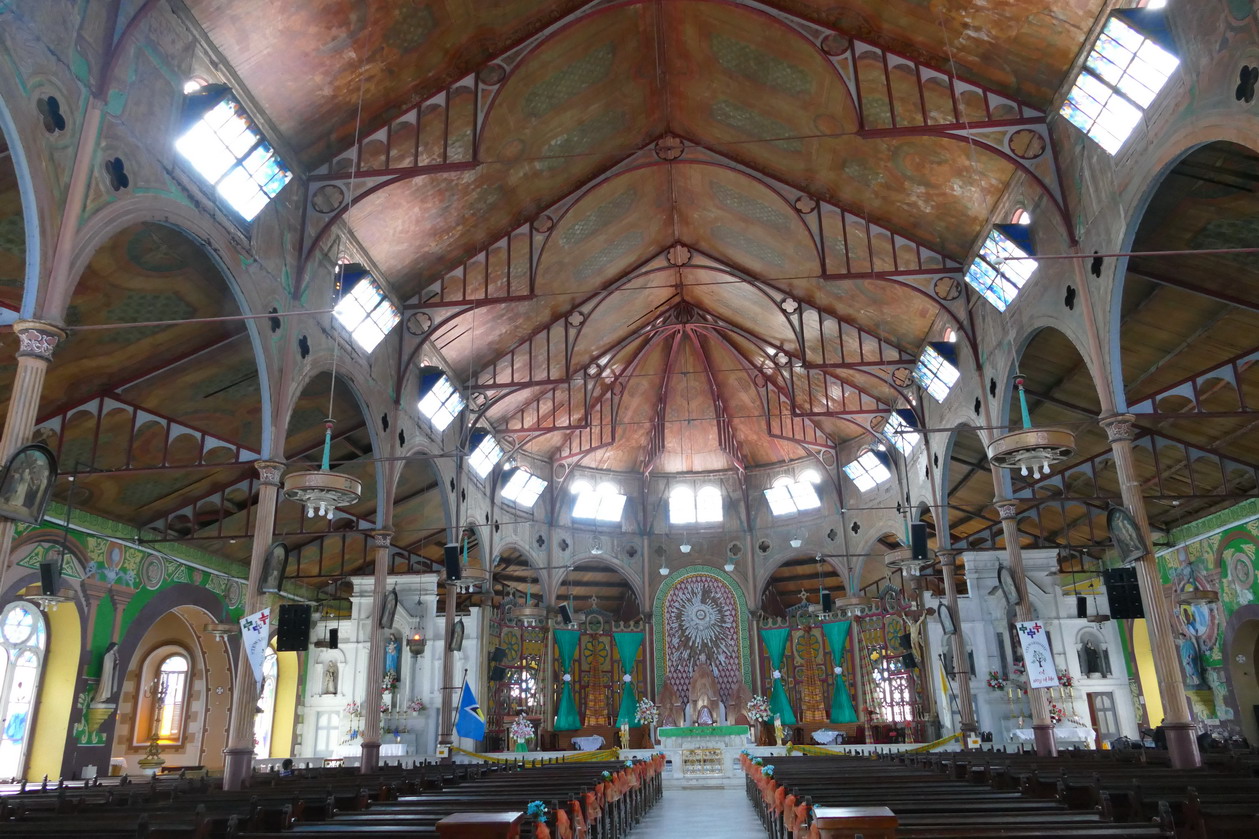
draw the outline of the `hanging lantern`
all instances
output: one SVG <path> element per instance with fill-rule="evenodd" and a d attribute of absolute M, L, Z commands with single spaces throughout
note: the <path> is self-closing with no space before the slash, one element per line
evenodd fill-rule
<path fill-rule="evenodd" d="M 330 417 L 325 422 L 325 436 L 321 467 L 317 470 L 308 470 L 291 473 L 285 477 L 283 485 L 284 495 L 287 499 L 298 502 L 305 507 L 307 517 L 313 517 L 317 514 L 330 520 L 334 517 L 337 508 L 356 504 L 361 498 L 362 484 L 357 478 L 332 472 L 330 468 L 330 455 L 333 421 Z"/>
<path fill-rule="evenodd" d="M 1065 460 L 1075 453 L 1075 438 L 1073 432 L 1060 428 L 1034 428 L 1031 422 L 1024 390 L 1024 378 L 1016 375 L 1015 382 L 1019 396 L 1023 425 L 1023 429 L 1001 435 L 988 444 L 987 450 L 990 461 L 998 467 L 1008 469 L 1019 469 L 1022 476 L 1030 475 L 1033 479 L 1048 475 L 1052 466 Z"/>

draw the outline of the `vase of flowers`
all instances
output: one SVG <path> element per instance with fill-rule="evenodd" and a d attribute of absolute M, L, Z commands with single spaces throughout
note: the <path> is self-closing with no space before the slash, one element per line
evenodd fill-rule
<path fill-rule="evenodd" d="M 412 714 L 418 714 L 422 712 L 426 709 L 426 704 L 420 699 L 418 698 L 411 700 L 407 707 L 408 712 Z"/>
<path fill-rule="evenodd" d="M 515 743 L 515 751 L 520 752 L 524 752 L 528 751 L 528 745 L 527 741 L 535 735 L 535 729 L 531 722 L 521 713 L 515 719 L 509 729 L 509 735 Z"/>
<path fill-rule="evenodd" d="M 1066 717 L 1066 714 L 1065 710 L 1055 703 L 1049 703 L 1049 716 L 1051 723 L 1055 726 L 1063 722 Z"/>
<path fill-rule="evenodd" d="M 635 712 L 635 719 L 641 725 L 647 725 L 650 731 L 651 741 L 654 745 L 656 741 L 656 727 L 659 721 L 659 706 L 650 699 L 644 696 L 638 703 Z"/>
<path fill-rule="evenodd" d="M 1000 692 L 1006 689 L 1007 684 L 997 671 L 993 670 L 988 673 L 987 686 L 992 690 Z"/>
<path fill-rule="evenodd" d="M 754 695 L 745 706 L 746 717 L 759 729 L 758 743 L 768 744 L 772 738 L 768 724 L 771 718 L 768 699 L 762 695 Z"/>

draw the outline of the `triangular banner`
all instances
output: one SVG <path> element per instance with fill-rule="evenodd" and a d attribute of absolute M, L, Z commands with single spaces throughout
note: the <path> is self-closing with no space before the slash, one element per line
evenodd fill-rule
<path fill-rule="evenodd" d="M 263 678 L 263 666 L 265 655 L 269 640 L 269 627 L 271 608 L 266 608 L 252 615 L 242 618 L 240 622 L 242 637 L 242 648 L 250 663 L 257 683 L 261 685 Z"/>

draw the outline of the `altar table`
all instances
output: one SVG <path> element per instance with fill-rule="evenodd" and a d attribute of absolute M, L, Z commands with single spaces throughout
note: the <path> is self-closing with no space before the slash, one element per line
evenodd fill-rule
<path fill-rule="evenodd" d="M 658 736 L 662 738 L 728 737 L 746 737 L 751 729 L 745 725 L 728 725 L 722 726 L 705 726 L 665 727 L 658 729 Z"/>
<path fill-rule="evenodd" d="M 605 742 L 605 738 L 601 734 L 581 737 L 572 737 L 572 743 L 581 751 L 593 751 L 602 748 Z"/>

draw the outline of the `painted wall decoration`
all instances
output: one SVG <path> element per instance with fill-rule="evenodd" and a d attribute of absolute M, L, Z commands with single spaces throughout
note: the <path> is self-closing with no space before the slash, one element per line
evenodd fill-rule
<path fill-rule="evenodd" d="M 1173 626 L 1182 636 L 1178 644 L 1182 668 L 1195 719 L 1218 719 L 1225 723 L 1238 720 L 1241 713 L 1228 682 L 1229 620 L 1238 610 L 1259 601 L 1259 582 L 1256 578 L 1255 568 L 1259 549 L 1259 500 L 1252 500 L 1173 532 L 1172 537 L 1176 547 L 1159 555 L 1158 566 L 1165 597 L 1163 607 L 1174 610 Z M 1219 603 L 1175 605 L 1175 593 L 1193 589 L 1219 591 Z"/>
<path fill-rule="evenodd" d="M 741 684 L 751 686 L 751 670 L 747 607 L 741 590 L 736 582 L 727 575 L 707 566 L 692 566 L 677 571 L 662 585 L 656 596 L 653 621 L 656 650 L 656 679 L 658 691 L 667 682 L 684 702 L 689 701 L 691 682 L 696 666 L 702 662 L 708 664 L 716 678 L 723 702 L 729 702 Z"/>

